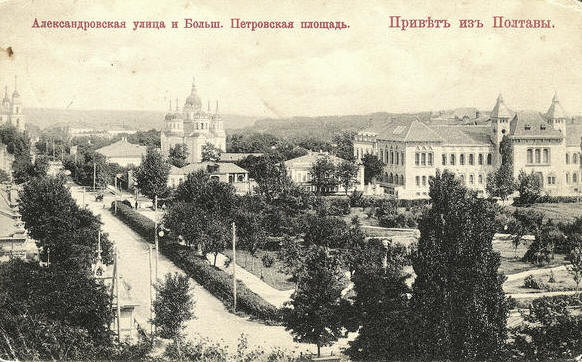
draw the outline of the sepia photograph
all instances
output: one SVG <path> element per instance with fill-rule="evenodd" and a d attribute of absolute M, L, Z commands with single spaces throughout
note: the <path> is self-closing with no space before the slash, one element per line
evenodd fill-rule
<path fill-rule="evenodd" d="M 98 0 L 0 0 L 0 361 L 334 361 L 582 361 L 582 2 L 575 0 L 435 1 L 421 0 Z"/>

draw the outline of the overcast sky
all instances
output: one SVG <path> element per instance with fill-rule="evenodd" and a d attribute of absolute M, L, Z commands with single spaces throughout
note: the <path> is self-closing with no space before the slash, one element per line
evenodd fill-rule
<path fill-rule="evenodd" d="M 0 48 L 12 47 L 14 54 L 10 59 L 5 52 L 0 52 L 0 85 L 7 83 L 12 91 L 14 75 L 18 75 L 19 90 L 27 107 L 138 110 L 166 110 L 169 99 L 178 97 L 181 104 L 189 92 L 192 76 L 196 77 L 199 93 L 204 103 L 218 99 L 222 112 L 269 117 L 283 117 L 297 115 L 328 115 L 435 110 L 466 106 L 491 109 L 499 92 L 503 93 L 507 105 L 514 109 L 546 110 L 556 90 L 564 106 L 571 114 L 582 114 L 582 3 L 575 0 L 447 1 L 447 5 L 434 1 L 224 1 L 152 0 L 0 1 Z M 308 30 L 262 30 L 230 29 L 230 17 L 252 20 L 294 20 L 297 28 L 302 20 L 340 20 L 349 24 L 350 28 L 342 31 Z M 101 30 L 32 29 L 34 17 L 44 20 L 125 20 L 129 29 Z M 183 22 L 183 18 L 221 20 L 225 28 L 219 30 L 199 29 L 132 30 L 132 20 L 164 20 L 168 26 L 172 20 Z M 388 28 L 390 14 L 416 19 L 420 17 L 447 18 L 453 23 L 451 29 L 412 29 L 405 31 Z M 492 15 L 514 18 L 552 19 L 553 29 L 492 29 Z M 457 29 L 458 18 L 481 18 L 487 26 L 481 29 Z"/>

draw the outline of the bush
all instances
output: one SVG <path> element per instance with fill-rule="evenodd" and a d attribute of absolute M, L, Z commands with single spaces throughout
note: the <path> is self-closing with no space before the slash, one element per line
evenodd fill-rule
<path fill-rule="evenodd" d="M 206 259 L 196 256 L 189 247 L 172 242 L 163 238 L 160 242 L 160 252 L 212 294 L 220 300 L 229 308 L 233 305 L 232 293 L 233 293 L 232 277 L 223 271 L 209 264 Z M 237 309 L 255 318 L 272 323 L 280 323 L 281 319 L 280 311 L 274 306 L 261 298 L 238 280 L 237 289 Z M 117 216 L 131 228 L 146 239 L 151 242 L 154 236 L 154 222 L 118 201 L 117 210 Z M 112 212 L 114 207 L 112 203 Z"/>
<path fill-rule="evenodd" d="M 519 205 L 537 203 L 573 203 L 582 202 L 582 198 L 575 196 L 559 196 L 541 195 L 534 199 L 522 199 L 519 197 L 514 199 L 514 205 Z"/>
<path fill-rule="evenodd" d="M 131 228 L 136 232 L 147 240 L 151 242 L 154 240 L 155 234 L 155 225 L 153 221 L 145 216 L 136 211 L 122 202 L 118 201 L 112 202 L 111 211 L 114 212 L 115 208 L 115 203 L 117 203 L 117 217 L 119 218 Z"/>
<path fill-rule="evenodd" d="M 328 209 L 328 213 L 329 215 L 338 216 L 346 215 L 350 214 L 350 203 L 348 199 L 343 198 L 339 199 L 340 198 L 337 198 L 329 200 Z"/>
<path fill-rule="evenodd" d="M 274 257 L 269 254 L 264 254 L 261 259 L 264 267 L 269 268 L 273 265 L 275 261 Z"/>
<path fill-rule="evenodd" d="M 528 275 L 524 280 L 524 287 L 527 288 L 534 289 L 543 290 L 547 289 L 547 285 L 542 281 L 536 278 L 532 275 Z"/>

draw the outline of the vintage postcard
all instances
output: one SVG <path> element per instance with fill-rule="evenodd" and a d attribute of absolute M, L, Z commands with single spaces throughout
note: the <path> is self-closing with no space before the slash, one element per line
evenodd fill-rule
<path fill-rule="evenodd" d="M 432 1 L 228 0 L 0 0 L 0 360 L 370 361 L 397 360 L 582 360 L 582 159 L 582 2 L 578 0 Z"/>

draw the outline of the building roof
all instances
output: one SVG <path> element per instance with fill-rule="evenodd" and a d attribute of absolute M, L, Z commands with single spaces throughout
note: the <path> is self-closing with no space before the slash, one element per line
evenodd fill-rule
<path fill-rule="evenodd" d="M 225 152 L 220 155 L 220 159 L 219 162 L 236 162 L 244 159 L 249 156 L 253 156 L 258 157 L 265 155 L 262 153 L 231 153 Z"/>
<path fill-rule="evenodd" d="M 21 221 L 19 221 L 19 215 L 10 205 L 8 199 L 8 195 L 7 191 L 3 187 L 0 191 L 0 225 L 2 225 L 0 233 L 0 238 L 3 239 L 12 238 L 21 239 L 25 238 L 25 230 Z"/>
<path fill-rule="evenodd" d="M 101 154 L 108 158 L 132 158 L 144 156 L 146 153 L 147 147 L 130 143 L 124 138 L 114 143 L 103 147 L 95 151 Z"/>
<path fill-rule="evenodd" d="M 221 174 L 244 173 L 248 173 L 248 171 L 240 167 L 233 163 L 225 162 L 200 162 L 198 163 L 192 163 L 181 168 L 173 166 L 171 167 L 170 172 L 171 175 L 187 175 L 191 173 L 199 170 L 203 170 L 211 174 Z"/>
<path fill-rule="evenodd" d="M 518 112 L 510 122 L 510 135 L 515 138 L 536 138 L 540 137 L 549 138 L 562 138 L 563 136 L 561 132 L 555 129 L 543 118 L 539 112 L 534 112 L 528 111 L 526 112 Z"/>
<path fill-rule="evenodd" d="M 430 127 L 435 130 L 438 135 L 443 139 L 444 144 L 457 145 L 485 145 L 487 146 L 491 144 L 490 133 L 490 126 L 466 126 L 444 125 L 435 125 Z"/>
<path fill-rule="evenodd" d="M 567 114 L 566 113 L 562 107 L 557 96 L 557 94 L 554 94 L 554 96 L 552 100 L 552 103 L 546 113 L 545 118 L 549 120 L 552 119 L 563 119 L 567 118 Z"/>
<path fill-rule="evenodd" d="M 511 118 L 514 116 L 515 112 L 511 111 L 505 104 L 503 98 L 501 94 L 499 94 L 495 105 L 490 115 L 490 118 Z"/>
<path fill-rule="evenodd" d="M 416 118 L 414 120 L 404 118 L 392 119 L 381 123 L 377 123 L 364 132 L 368 133 L 372 133 L 376 134 L 378 139 L 393 141 L 410 142 L 443 142 L 442 138 L 428 126 Z"/>
<path fill-rule="evenodd" d="M 292 159 L 285 161 L 284 163 L 286 167 L 294 168 L 303 167 L 309 167 L 320 158 L 327 157 L 329 158 L 331 162 L 337 165 L 338 164 L 347 160 L 345 160 L 336 156 L 332 155 L 327 152 L 310 152 L 306 155 L 302 156 Z"/>

